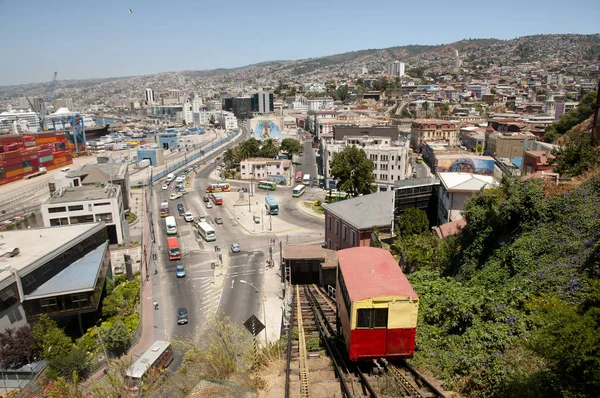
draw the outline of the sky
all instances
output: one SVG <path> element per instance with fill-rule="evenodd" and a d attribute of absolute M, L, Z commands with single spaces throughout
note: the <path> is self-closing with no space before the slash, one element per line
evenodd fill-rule
<path fill-rule="evenodd" d="M 129 76 L 172 71 L 239 67 L 265 61 L 309 58 L 371 48 L 382 48 L 412 44 L 432 45 L 449 43 L 467 38 L 488 38 L 509 39 L 532 34 L 567 33 L 591 34 L 600 32 L 600 0 L 576 0 L 568 2 L 553 0 L 455 1 L 323 0 L 280 1 L 268 0 L 159 0 L 0 0 L 0 86 L 50 81 L 55 70 L 60 80 Z"/>

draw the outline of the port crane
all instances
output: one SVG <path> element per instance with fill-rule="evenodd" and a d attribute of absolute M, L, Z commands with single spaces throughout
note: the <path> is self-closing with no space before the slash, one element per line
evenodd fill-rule
<path fill-rule="evenodd" d="M 28 97 L 25 97 L 30 105 L 32 110 L 36 113 L 40 127 L 40 131 L 44 132 L 45 128 L 44 123 L 45 111 L 49 106 L 52 100 L 54 88 L 56 83 L 58 71 L 54 71 L 53 79 L 50 85 L 48 93 L 46 97 L 43 114 L 41 108 L 39 112 L 36 111 L 34 105 Z"/>

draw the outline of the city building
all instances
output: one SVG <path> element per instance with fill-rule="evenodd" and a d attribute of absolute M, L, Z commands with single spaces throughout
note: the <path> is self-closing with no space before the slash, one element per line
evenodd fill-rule
<path fill-rule="evenodd" d="M 334 101 L 332 97 L 322 97 L 313 99 L 302 98 L 302 104 L 307 106 L 307 111 L 315 111 L 322 110 L 333 109 L 334 105 Z"/>
<path fill-rule="evenodd" d="M 518 132 L 510 133 L 504 133 L 496 132 L 489 135 L 489 137 L 486 141 L 487 152 L 491 156 L 498 158 L 507 158 L 511 159 L 521 157 L 523 156 L 524 143 L 526 139 L 535 140 L 536 136 L 533 134 L 528 132 L 516 133 Z"/>
<path fill-rule="evenodd" d="M 412 124 L 411 129 L 411 147 L 417 151 L 420 151 L 422 144 L 428 141 L 446 141 L 449 146 L 458 146 L 459 129 L 455 122 L 437 119 L 415 119 Z"/>
<path fill-rule="evenodd" d="M 398 139 L 394 140 L 387 137 L 365 136 L 347 136 L 340 140 L 330 139 L 323 139 L 321 143 L 321 147 L 323 162 L 323 170 L 326 187 L 334 187 L 336 182 L 331 174 L 331 163 L 336 153 L 342 152 L 347 146 L 355 146 L 364 150 L 368 159 L 372 160 L 374 165 L 373 174 L 379 190 L 382 191 L 389 190 L 397 180 L 402 180 L 406 178 L 410 175 L 409 154 L 409 142 L 405 139 Z"/>
<path fill-rule="evenodd" d="M 310 284 L 314 283 L 324 287 L 331 286 L 336 287 L 337 255 L 335 251 L 323 248 L 321 245 L 285 245 L 283 249 L 283 260 L 286 272 L 285 279 L 292 284 Z"/>
<path fill-rule="evenodd" d="M 392 77 L 403 77 L 405 74 L 405 63 L 395 60 L 397 61 L 393 61 L 388 64 L 388 75 Z"/>
<path fill-rule="evenodd" d="M 54 100 L 54 108 L 57 109 L 62 108 L 66 108 L 72 111 L 74 109 L 73 102 L 72 98 L 60 98 Z"/>
<path fill-rule="evenodd" d="M 139 146 L 137 149 L 137 161 L 145 160 L 149 160 L 152 167 L 153 166 L 159 166 L 165 164 L 164 153 L 164 149 L 161 147 L 143 147 Z"/>
<path fill-rule="evenodd" d="M 437 212 L 433 213 L 432 209 L 437 209 L 437 203 L 431 205 L 432 200 L 437 200 L 435 194 L 440 184 L 439 178 L 432 177 L 414 178 L 395 181 L 394 188 L 395 200 L 394 217 L 397 218 L 408 208 L 414 208 L 426 211 L 431 224 L 437 223 Z"/>
<path fill-rule="evenodd" d="M 274 110 L 274 97 L 273 93 L 267 92 L 262 92 L 262 91 L 252 95 L 252 111 L 257 112 L 262 114 L 267 113 L 272 113 Z"/>
<path fill-rule="evenodd" d="M 437 174 L 440 181 L 440 189 L 438 203 L 438 225 L 459 220 L 463 218 L 461 213 L 465 208 L 466 201 L 475 193 L 479 192 L 483 189 L 490 188 L 497 185 L 497 183 L 492 176 L 479 175 L 470 173 L 454 172 L 443 172 Z"/>
<path fill-rule="evenodd" d="M 361 136 L 384 137 L 390 138 L 393 141 L 399 140 L 401 137 L 397 126 L 368 126 L 352 124 L 350 125 L 333 125 L 333 140 L 340 140 L 350 136 Z"/>
<path fill-rule="evenodd" d="M 552 171 L 553 167 L 549 161 L 555 157 L 550 151 L 534 150 L 529 150 L 524 152 L 523 156 L 522 171 L 522 175 L 527 175 L 534 174 L 540 171 Z"/>
<path fill-rule="evenodd" d="M 240 162 L 241 180 L 267 180 L 270 175 L 282 175 L 289 178 L 290 160 L 265 158 L 249 158 Z"/>
<path fill-rule="evenodd" d="M 224 111 L 222 111 L 218 113 L 218 122 L 221 127 L 228 131 L 233 131 L 238 129 L 238 123 L 237 119 L 233 113 Z"/>
<path fill-rule="evenodd" d="M 67 174 L 56 174 L 54 185 L 49 184 L 51 192 L 59 188 L 86 186 L 94 186 L 97 184 L 115 184 L 121 187 L 123 206 L 124 210 L 130 209 L 130 194 L 131 190 L 129 182 L 129 163 L 118 161 L 111 156 L 97 156 L 97 163 L 91 163 L 83 165 L 78 169 L 69 171 Z"/>
<path fill-rule="evenodd" d="M 385 191 L 361 196 L 334 203 L 323 204 L 325 219 L 325 247 L 332 250 L 339 250 L 352 247 L 370 246 L 371 238 L 376 227 L 380 233 L 389 233 L 393 229 L 394 207 L 394 191 Z"/>
<path fill-rule="evenodd" d="M 0 332 L 4 332 L 7 328 L 17 328 L 32 322 L 44 313 L 60 321 L 73 321 L 78 324 L 81 334 L 96 321 L 94 314 L 98 311 L 101 297 L 104 291 L 105 279 L 112 277 L 107 231 L 104 224 L 100 222 L 54 227 L 3 231 L 1 239 L 0 272 Z"/>
<path fill-rule="evenodd" d="M 181 91 L 176 89 L 170 89 L 167 94 L 167 98 L 174 100 L 174 103 L 181 103 Z"/>
<path fill-rule="evenodd" d="M 145 91 L 145 99 L 146 103 L 151 104 L 155 103 L 155 95 L 154 90 L 150 88 L 146 88 Z"/>
<path fill-rule="evenodd" d="M 41 214 L 45 227 L 100 222 L 105 222 L 108 238 L 111 244 L 124 244 L 128 239 L 128 226 L 124 214 L 121 186 L 113 184 L 98 184 L 93 186 L 83 186 L 72 188 L 60 188 L 53 192 L 52 196 L 41 205 Z"/>
<path fill-rule="evenodd" d="M 252 117 L 252 99 L 249 97 L 240 97 L 238 98 L 232 98 L 232 105 L 231 110 L 236 118 L 244 120 Z"/>

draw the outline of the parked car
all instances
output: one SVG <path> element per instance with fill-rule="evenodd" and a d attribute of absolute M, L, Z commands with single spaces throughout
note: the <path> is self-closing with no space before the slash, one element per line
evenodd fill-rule
<path fill-rule="evenodd" d="M 178 211 L 180 216 L 184 216 L 185 214 L 185 209 L 183 204 L 182 203 L 178 203 L 177 206 Z"/>
<path fill-rule="evenodd" d="M 203 196 L 203 200 L 204 202 L 208 202 L 210 201 L 208 196 L 204 195 L 206 196 Z"/>
<path fill-rule="evenodd" d="M 214 220 L 216 224 L 223 224 L 223 219 L 220 217 L 215 217 Z"/>
<path fill-rule="evenodd" d="M 232 253 L 239 253 L 241 250 L 239 244 L 235 243 L 234 242 L 231 246 Z"/>
<path fill-rule="evenodd" d="M 199 216 L 198 222 L 206 222 L 206 217 L 204 216 Z"/>
<path fill-rule="evenodd" d="M 212 208 L 213 207 L 211 203 L 210 202 L 206 202 L 206 208 Z"/>
<path fill-rule="evenodd" d="M 163 190 L 167 190 L 169 187 L 169 185 L 167 184 L 163 184 L 162 187 Z"/>
<path fill-rule="evenodd" d="M 177 323 L 181 325 L 182 324 L 187 324 L 188 322 L 188 316 L 187 309 L 183 307 L 177 310 Z"/>
<path fill-rule="evenodd" d="M 185 221 L 188 222 L 192 222 L 194 221 L 194 217 L 193 216 L 190 212 L 186 212 L 184 216 Z"/>
<path fill-rule="evenodd" d="M 178 265 L 176 268 L 176 275 L 178 278 L 187 276 L 183 265 Z"/>
<path fill-rule="evenodd" d="M 180 193 L 172 193 L 169 198 L 170 200 L 174 200 L 178 199 L 183 195 Z"/>

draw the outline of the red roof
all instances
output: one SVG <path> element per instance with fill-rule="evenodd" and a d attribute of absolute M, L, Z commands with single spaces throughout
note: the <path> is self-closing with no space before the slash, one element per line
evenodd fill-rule
<path fill-rule="evenodd" d="M 380 248 L 364 247 L 356 247 L 338 251 L 339 269 L 342 273 L 351 301 L 357 301 L 369 298 L 385 296 L 407 297 L 418 298 L 410 283 L 389 251 Z"/>

